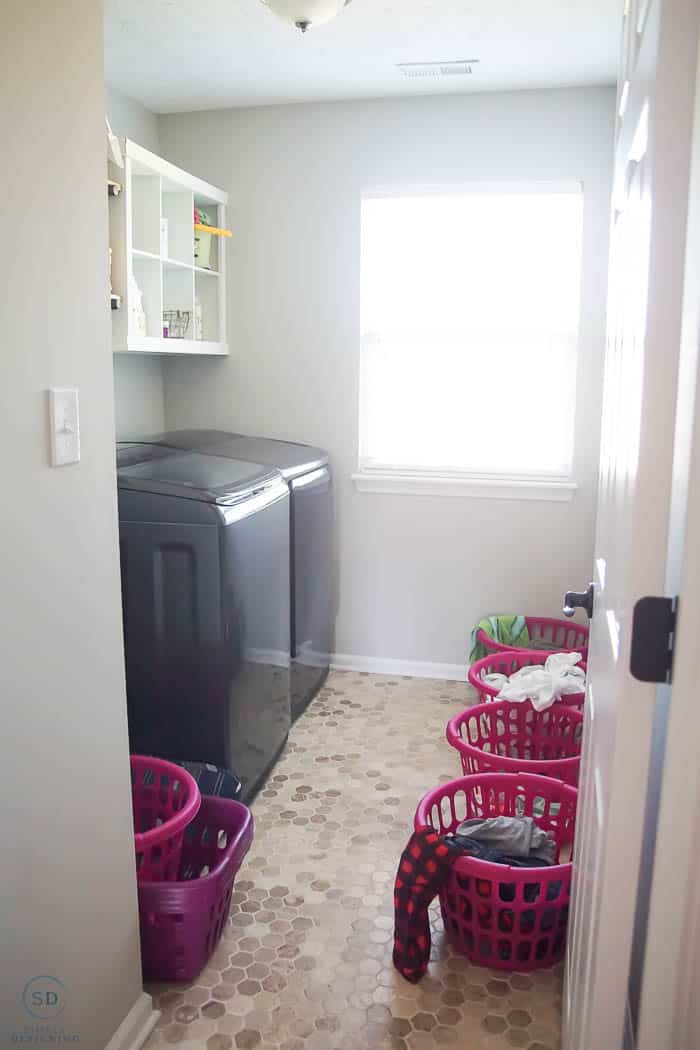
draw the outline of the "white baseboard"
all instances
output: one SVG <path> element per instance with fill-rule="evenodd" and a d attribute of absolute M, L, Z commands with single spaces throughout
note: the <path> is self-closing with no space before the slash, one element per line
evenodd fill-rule
<path fill-rule="evenodd" d="M 336 653 L 331 655 L 331 668 L 335 670 L 363 672 L 386 675 L 405 676 L 440 680 L 467 681 L 467 664 L 456 664 L 436 663 L 369 657 Z"/>
<path fill-rule="evenodd" d="M 160 1015 L 159 1011 L 154 1010 L 151 996 L 146 993 L 142 993 L 109 1042 L 105 1050 L 141 1050 L 155 1026 Z"/>

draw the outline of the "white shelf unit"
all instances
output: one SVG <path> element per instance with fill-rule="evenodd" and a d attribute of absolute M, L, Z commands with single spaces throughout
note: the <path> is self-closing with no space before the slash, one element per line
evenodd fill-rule
<path fill-rule="evenodd" d="M 211 236 L 210 269 L 196 264 L 195 256 L 194 209 L 205 210 L 213 227 L 226 228 L 226 193 L 171 164 L 150 151 L 127 139 L 122 142 L 124 170 L 109 166 L 109 178 L 122 182 L 123 192 L 109 203 L 110 241 L 112 252 L 112 292 L 121 297 L 121 308 L 112 312 L 113 349 L 115 353 L 227 355 L 226 320 L 226 238 Z M 185 338 L 164 337 L 163 312 L 170 310 L 188 311 L 191 317 Z M 139 331 L 135 320 L 129 279 L 131 274 L 141 292 L 146 319 L 146 334 Z M 195 303 L 201 308 L 201 333 L 196 332 Z M 161 220 L 167 220 L 167 246 L 161 232 Z"/>

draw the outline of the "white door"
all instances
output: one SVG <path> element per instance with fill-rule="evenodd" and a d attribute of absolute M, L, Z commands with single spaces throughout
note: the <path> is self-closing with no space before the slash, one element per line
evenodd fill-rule
<path fill-rule="evenodd" d="M 681 596 L 674 642 L 672 687 L 659 687 L 648 810 L 657 816 L 656 825 L 646 831 L 644 850 L 654 849 L 654 866 L 643 874 L 632 963 L 631 988 L 637 1050 L 699 1050 L 700 1042 L 700 882 L 697 876 L 697 861 L 700 851 L 700 710 L 697 701 L 697 684 L 700 674 L 700 593 L 696 584 L 700 576 L 700 438 L 700 79 L 696 79 L 696 94 L 685 281 L 674 455 L 674 478 L 667 572 L 667 593 Z M 665 762 L 660 751 L 665 746 Z"/>
<path fill-rule="evenodd" d="M 628 1003 L 628 986 L 646 808 L 649 759 L 653 737 L 656 687 L 636 681 L 629 672 L 630 632 L 634 603 L 643 595 L 664 595 L 667 551 L 688 198 L 689 165 L 697 51 L 698 0 L 627 0 L 616 128 L 605 387 L 589 677 L 575 864 L 576 870 L 565 981 L 564 1050 L 617 1050 L 633 1042 Z"/>

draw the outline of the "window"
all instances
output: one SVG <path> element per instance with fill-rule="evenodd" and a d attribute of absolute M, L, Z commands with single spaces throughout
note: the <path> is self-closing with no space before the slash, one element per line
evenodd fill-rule
<path fill-rule="evenodd" d="M 457 191 L 365 196 L 362 207 L 360 472 L 357 483 L 400 478 L 473 482 L 488 486 L 504 480 L 535 488 L 538 481 L 570 491 L 572 466 L 582 238 L 583 195 L 580 184 L 475 184 Z"/>

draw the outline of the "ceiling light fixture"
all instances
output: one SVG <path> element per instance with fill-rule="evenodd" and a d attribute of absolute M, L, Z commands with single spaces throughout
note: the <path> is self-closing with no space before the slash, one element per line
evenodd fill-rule
<path fill-rule="evenodd" d="M 310 28 L 331 20 L 338 15 L 352 0 L 261 0 L 277 16 L 293 25 L 304 33 Z"/>

